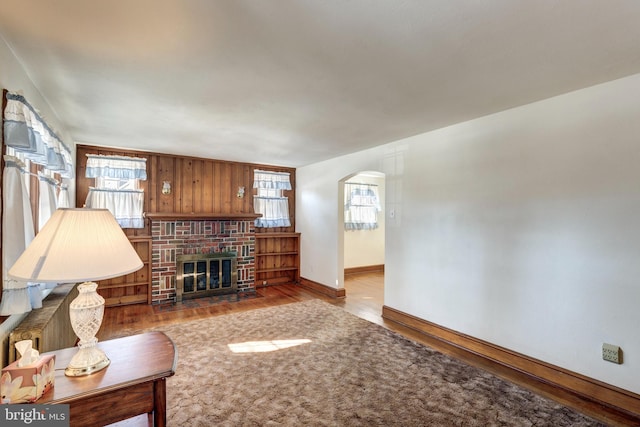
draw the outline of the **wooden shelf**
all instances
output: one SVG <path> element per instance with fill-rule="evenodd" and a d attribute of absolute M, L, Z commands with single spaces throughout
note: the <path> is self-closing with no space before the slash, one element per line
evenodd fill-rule
<path fill-rule="evenodd" d="M 298 253 L 297 251 L 294 251 L 290 252 L 276 252 L 262 253 L 256 254 L 254 255 L 258 257 L 261 256 L 269 256 L 288 255 L 298 255 Z"/>
<path fill-rule="evenodd" d="M 145 295 L 137 294 L 139 295 L 132 295 L 113 297 L 109 297 L 105 298 L 105 306 L 110 307 L 126 305 L 135 304 L 149 304 Z"/>
<path fill-rule="evenodd" d="M 256 285 L 268 285 L 288 282 L 295 283 L 299 281 L 300 252 L 300 233 L 294 232 L 266 232 L 255 234 L 256 240 L 256 248 L 255 252 L 256 264 Z"/>
<path fill-rule="evenodd" d="M 152 241 L 151 236 L 127 236 L 143 263 L 143 265 L 141 269 L 123 276 L 120 278 L 106 279 L 98 282 L 98 292 L 105 300 L 105 307 L 142 303 L 151 304 L 152 300 L 152 269 L 151 265 L 152 253 Z"/>
<path fill-rule="evenodd" d="M 262 215 L 258 214 L 250 213 L 184 213 L 171 212 L 167 213 L 146 213 L 146 217 L 152 221 L 157 220 L 254 220 Z"/>
<path fill-rule="evenodd" d="M 297 237 L 301 236 L 299 232 L 285 232 L 271 233 L 265 232 L 267 233 L 256 233 L 256 239 L 277 238 Z"/>
<path fill-rule="evenodd" d="M 123 288 L 141 286 L 149 286 L 148 280 L 143 282 L 130 282 L 114 284 L 99 284 L 98 290 L 114 289 L 119 288 Z"/>
<path fill-rule="evenodd" d="M 289 271 L 293 271 L 298 270 L 298 266 L 292 266 L 290 267 L 280 267 L 264 269 L 256 270 L 256 273 L 266 273 L 270 272 Z"/>

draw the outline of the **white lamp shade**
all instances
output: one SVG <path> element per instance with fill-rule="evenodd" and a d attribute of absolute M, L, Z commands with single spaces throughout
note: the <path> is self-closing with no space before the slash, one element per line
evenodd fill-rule
<path fill-rule="evenodd" d="M 58 209 L 10 269 L 8 275 L 12 278 L 35 282 L 48 282 L 61 283 L 100 280 L 119 276 L 139 270 L 144 264 L 111 213 L 105 209 Z"/>

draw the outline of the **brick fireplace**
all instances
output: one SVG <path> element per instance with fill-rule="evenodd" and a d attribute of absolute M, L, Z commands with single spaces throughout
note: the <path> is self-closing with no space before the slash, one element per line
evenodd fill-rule
<path fill-rule="evenodd" d="M 177 257 L 185 255 L 227 253 L 235 253 L 237 258 L 237 288 L 232 291 L 240 293 L 255 291 L 255 228 L 253 220 L 245 218 L 235 219 L 162 219 L 154 218 L 151 223 L 152 241 L 152 304 L 171 302 L 176 301 L 176 277 Z"/>

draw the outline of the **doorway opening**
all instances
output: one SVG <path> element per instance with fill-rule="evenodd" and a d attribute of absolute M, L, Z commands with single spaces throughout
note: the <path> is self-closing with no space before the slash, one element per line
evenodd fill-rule
<path fill-rule="evenodd" d="M 385 242 L 385 174 L 377 171 L 363 171 L 348 176 L 340 181 L 339 202 L 340 218 L 338 231 L 340 246 L 343 251 L 342 260 L 342 277 L 349 305 L 358 311 L 357 315 L 379 323 L 383 304 L 384 286 Z"/>

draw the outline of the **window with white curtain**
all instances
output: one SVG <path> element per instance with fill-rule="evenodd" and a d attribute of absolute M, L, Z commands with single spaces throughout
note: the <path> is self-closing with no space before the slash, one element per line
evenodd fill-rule
<path fill-rule="evenodd" d="M 344 224 L 345 230 L 372 230 L 378 228 L 378 214 L 381 210 L 377 184 L 355 183 L 346 182 L 344 192 L 345 196 L 344 215 Z"/>
<path fill-rule="evenodd" d="M 263 215 L 255 220 L 255 227 L 290 227 L 288 198 L 282 195 L 283 190 L 291 190 L 290 178 L 290 174 L 286 172 L 275 172 L 260 170 L 254 170 L 254 181 L 253 188 L 257 189 L 257 195 L 254 195 L 254 212 Z"/>
<path fill-rule="evenodd" d="M 93 155 L 87 153 L 86 177 L 95 179 L 95 187 L 90 187 L 85 204 L 87 208 L 106 208 L 112 213 L 122 228 L 144 228 L 143 210 L 144 204 L 144 192 L 139 187 L 138 180 L 146 180 L 146 159 L 137 157 Z"/>
<path fill-rule="evenodd" d="M 41 308 L 42 296 L 40 287 L 33 283 L 10 279 L 7 273 L 10 268 L 34 238 L 34 227 L 30 201 L 28 196 L 27 189 L 23 176 L 29 174 L 21 160 L 14 156 L 4 155 L 5 165 L 2 182 L 3 204 L 4 214 L 2 220 L 2 246 L 3 282 L 2 299 L 0 303 L 0 316 L 7 316 L 27 312 L 34 308 Z"/>
<path fill-rule="evenodd" d="M 45 223 L 56 208 L 56 188 L 59 184 L 55 178 L 74 178 L 74 169 L 71 151 L 45 121 L 41 115 L 21 94 L 6 91 L 5 96 L 6 105 L 2 112 L 5 153 L 5 166 L 2 181 L 2 205 L 4 213 L 2 227 L 2 298 L 0 304 L 0 312 L 1 316 L 23 313 L 42 306 L 42 290 L 45 286 L 40 284 L 9 279 L 7 275 L 8 271 L 34 237 L 34 214 L 31 208 L 33 200 L 38 212 L 38 222 L 35 226 L 41 226 Z M 39 189 L 34 194 L 30 194 L 32 171 L 38 169 Z"/>

